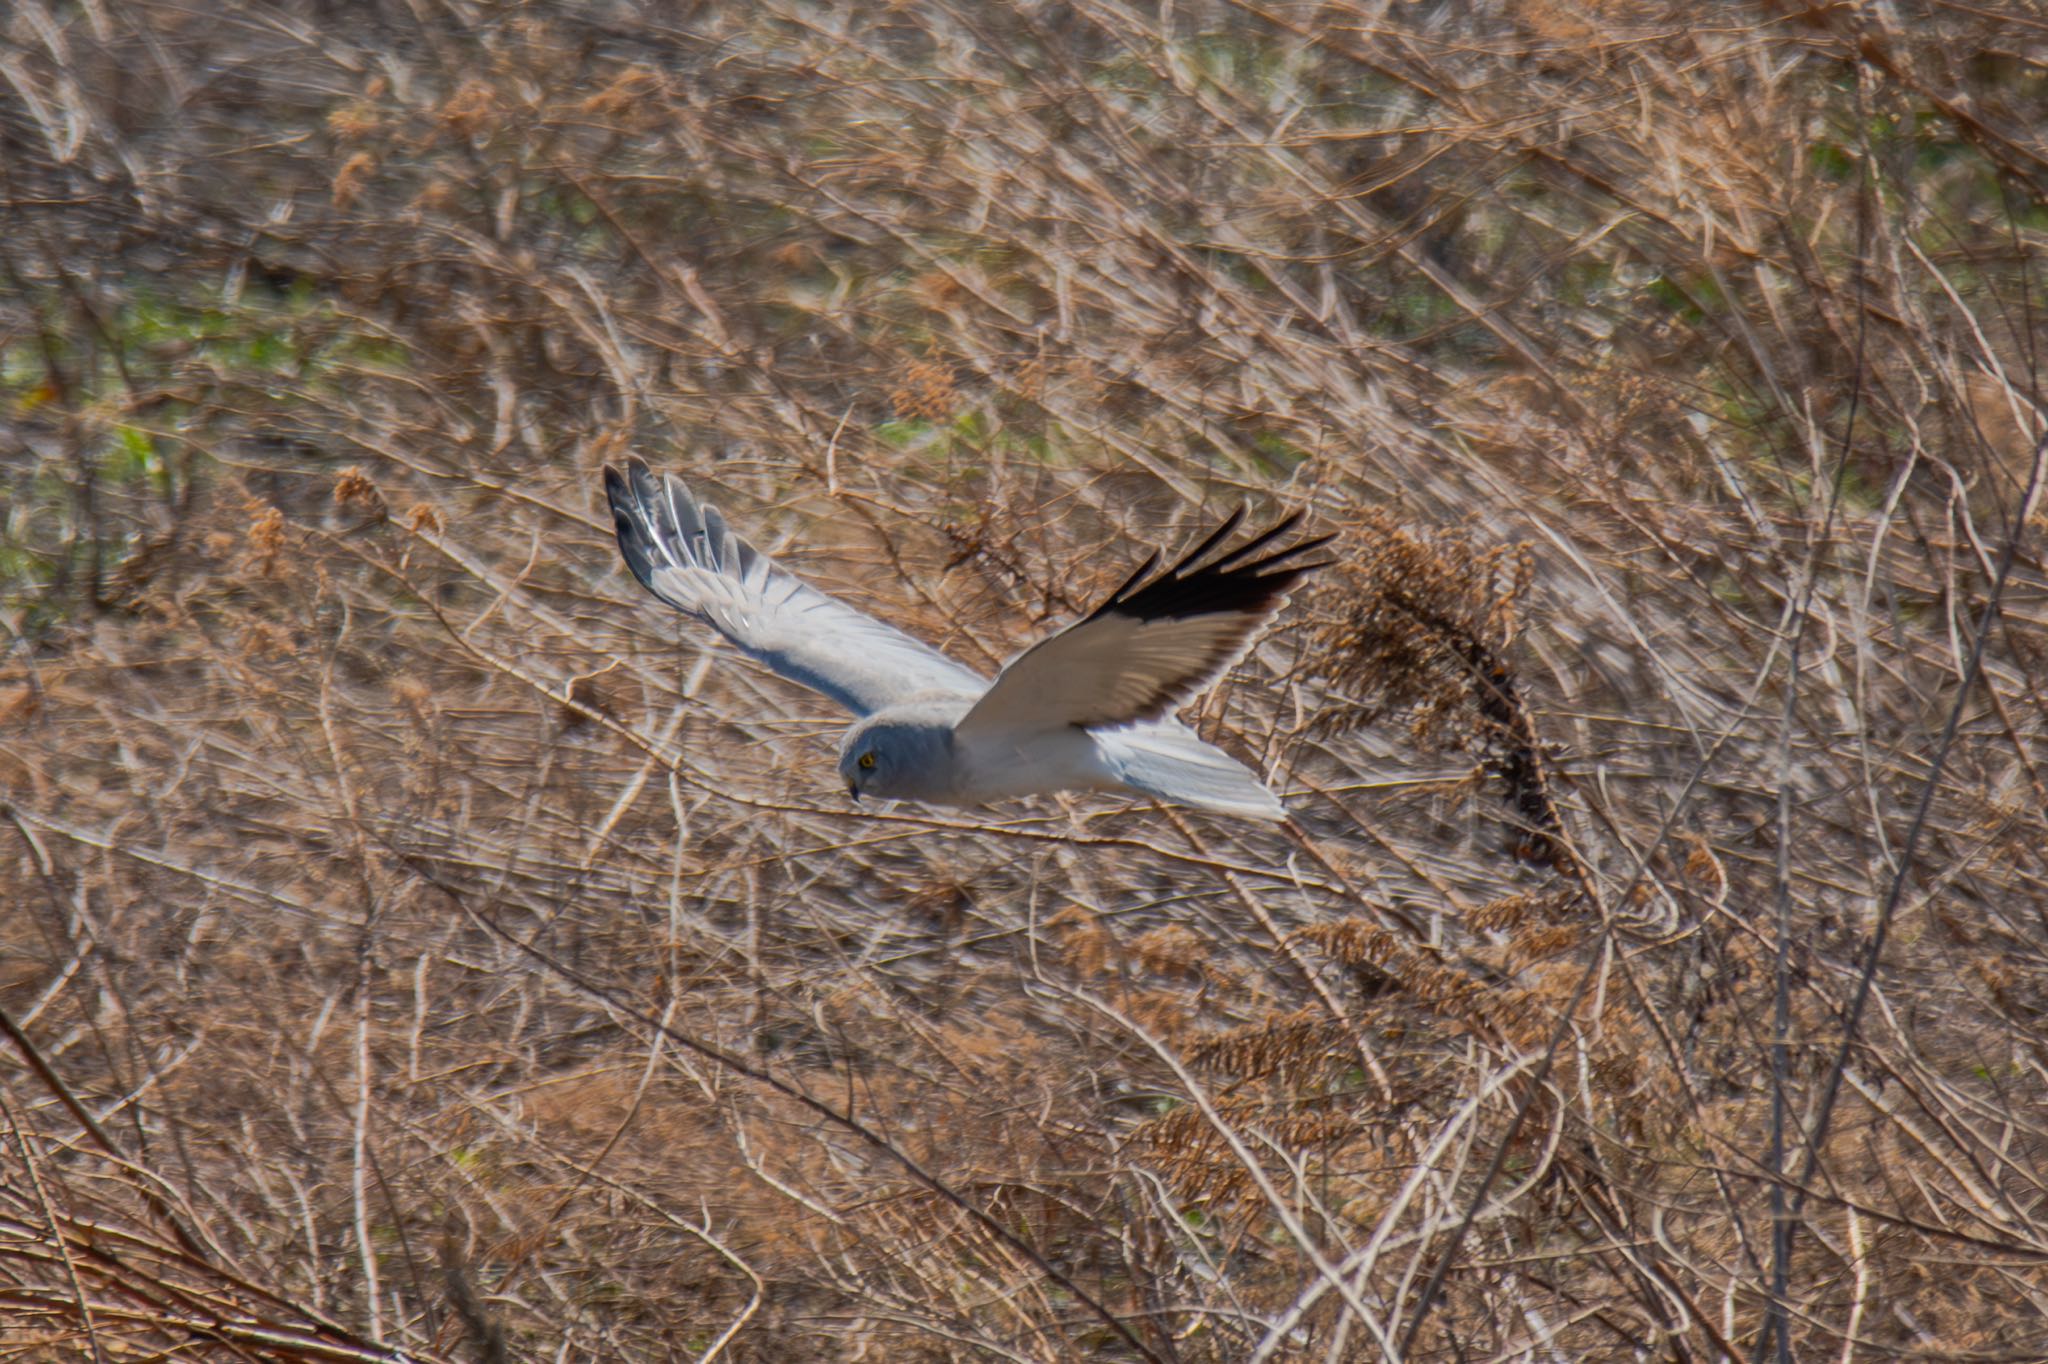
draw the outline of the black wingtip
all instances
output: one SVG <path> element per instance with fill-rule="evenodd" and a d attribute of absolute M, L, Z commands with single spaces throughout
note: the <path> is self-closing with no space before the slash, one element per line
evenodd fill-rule
<path fill-rule="evenodd" d="M 1247 517 L 1243 505 L 1167 570 L 1145 581 L 1160 558 L 1156 551 L 1093 614 L 1092 618 L 1114 613 L 1143 621 L 1232 613 L 1261 614 L 1272 611 L 1302 577 L 1333 562 L 1329 558 L 1306 563 L 1290 562 L 1329 543 L 1334 535 L 1318 535 L 1266 554 L 1259 553 L 1299 524 L 1304 513 L 1297 510 L 1212 561 L 1205 561 Z"/>
<path fill-rule="evenodd" d="M 1226 539 L 1244 520 L 1248 514 L 1248 507 L 1241 501 L 1233 512 L 1212 532 L 1182 558 L 1176 567 L 1176 571 L 1182 571 L 1201 560 L 1217 545 Z M 1228 562 L 1226 557 L 1218 566 Z"/>
<path fill-rule="evenodd" d="M 1100 615 L 1136 589 L 1140 582 L 1148 576 L 1159 561 L 1159 551 L 1154 548 L 1127 578 L 1107 599 L 1095 614 Z"/>
<path fill-rule="evenodd" d="M 1284 563 L 1329 544 L 1336 537 L 1333 533 L 1313 537 L 1296 543 L 1263 558 L 1253 567 L 1257 570 L 1263 572 L 1276 568 Z M 1316 568 L 1329 566 L 1334 560 L 1324 559 L 1313 564 L 1293 565 L 1291 571 L 1303 574 Z M 1222 568 L 1227 566 L 1236 558 L 1233 554 L 1232 559 L 1221 561 L 1212 567 Z"/>
<path fill-rule="evenodd" d="M 655 551 L 652 528 L 637 488 L 613 466 L 606 464 L 603 469 L 603 481 L 608 502 L 613 515 L 616 536 L 622 557 L 629 570 L 642 586 L 651 591 Z M 646 465 L 635 457 L 628 465 L 634 474 L 645 474 Z"/>
<path fill-rule="evenodd" d="M 635 457 L 628 460 L 628 479 L 636 502 L 643 516 L 652 518 L 658 527 L 661 521 L 660 497 L 661 493 L 661 482 L 644 460 Z"/>

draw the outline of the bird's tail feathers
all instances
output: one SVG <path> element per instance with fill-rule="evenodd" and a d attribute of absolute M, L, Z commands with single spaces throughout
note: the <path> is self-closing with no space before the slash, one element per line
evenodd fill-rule
<path fill-rule="evenodd" d="M 1278 797 L 1247 767 L 1198 737 L 1193 731 L 1176 722 L 1092 731 L 1100 752 L 1126 787 L 1172 802 L 1249 818 L 1280 821 L 1288 816 Z"/>

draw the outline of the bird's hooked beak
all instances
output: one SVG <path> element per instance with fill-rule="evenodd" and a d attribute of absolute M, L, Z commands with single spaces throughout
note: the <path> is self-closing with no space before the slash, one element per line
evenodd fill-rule
<path fill-rule="evenodd" d="M 848 796 L 851 801 L 858 804 L 860 800 L 860 793 L 858 787 L 850 781 L 848 784 Z"/>

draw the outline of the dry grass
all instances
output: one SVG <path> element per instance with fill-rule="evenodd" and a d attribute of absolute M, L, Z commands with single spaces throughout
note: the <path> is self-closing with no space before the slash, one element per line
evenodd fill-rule
<path fill-rule="evenodd" d="M 2048 1055 L 2048 645 L 2039 481 L 2048 18 L 2037 7 L 1284 3 L 358 4 L 20 0 L 0 11 L 0 1043 L 0 1350 L 22 1359 L 639 1360 L 2021 1359 L 2048 1356 Z M 830 710 L 653 607 L 618 567 L 594 475 L 629 449 L 685 473 L 800 570 L 985 667 L 1236 502 L 1309 507 L 1344 555 L 1197 719 L 1288 788 L 1299 833 L 1091 798 L 967 814 L 847 809 L 830 779 Z"/>

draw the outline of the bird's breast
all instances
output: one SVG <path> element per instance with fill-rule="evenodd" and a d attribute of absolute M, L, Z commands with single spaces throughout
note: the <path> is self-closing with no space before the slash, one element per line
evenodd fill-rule
<path fill-rule="evenodd" d="M 982 736 L 971 742 L 955 737 L 956 801 L 971 804 L 1076 789 L 1103 789 L 1117 784 L 1097 749 L 1093 736 L 1080 728 L 1064 727 L 1025 734 Z"/>

